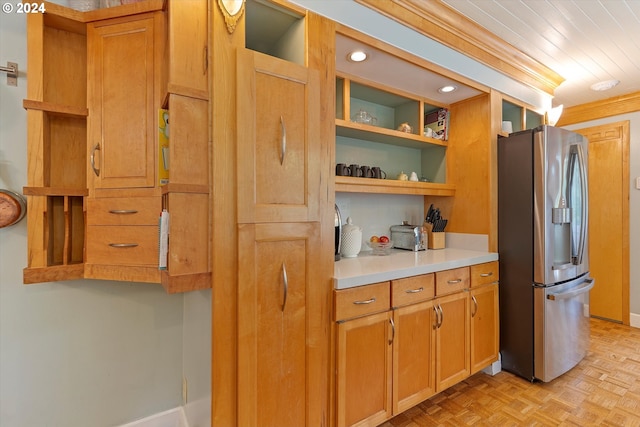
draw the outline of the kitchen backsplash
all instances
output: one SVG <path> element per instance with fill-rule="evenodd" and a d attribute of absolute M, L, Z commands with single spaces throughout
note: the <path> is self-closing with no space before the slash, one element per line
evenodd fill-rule
<path fill-rule="evenodd" d="M 336 193 L 336 203 L 341 213 L 343 224 L 347 218 L 351 217 L 353 224 L 363 228 L 363 250 L 369 249 L 364 243 L 371 235 L 385 235 L 390 236 L 390 226 L 400 224 L 404 221 L 417 225 L 422 224 L 424 220 L 424 200 L 422 196 L 402 195 L 378 195 L 351 193 Z"/>
<path fill-rule="evenodd" d="M 422 196 L 404 195 L 378 195 L 354 193 L 336 193 L 335 200 L 341 214 L 343 223 L 346 223 L 347 218 L 351 217 L 353 224 L 362 227 L 362 250 L 366 251 L 370 249 L 365 242 L 373 235 L 385 235 L 390 236 L 390 227 L 406 221 L 413 225 L 419 225 L 423 223 L 425 217 L 424 208 L 424 200 Z M 477 234 L 454 233 L 446 232 L 446 246 L 464 249 L 483 251 L 488 250 L 488 236 Z"/>

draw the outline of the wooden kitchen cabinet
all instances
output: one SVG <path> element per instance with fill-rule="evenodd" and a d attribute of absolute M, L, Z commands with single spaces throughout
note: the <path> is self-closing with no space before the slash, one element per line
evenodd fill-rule
<path fill-rule="evenodd" d="M 434 310 L 436 318 L 436 391 L 440 392 L 470 376 L 470 326 L 469 295 L 467 291 L 462 291 L 442 297 L 437 297 L 434 303 Z"/>
<path fill-rule="evenodd" d="M 337 395 L 336 410 L 338 427 L 354 426 L 377 426 L 392 416 L 392 375 L 393 321 L 390 309 L 390 291 L 388 282 L 379 283 L 335 292 L 335 305 L 334 314 L 337 322 L 336 341 L 336 390 Z"/>
<path fill-rule="evenodd" d="M 392 298 L 394 329 L 393 342 L 393 415 L 396 415 L 412 407 L 435 394 L 436 344 L 434 301 L 434 273 L 392 281 Z"/>
<path fill-rule="evenodd" d="M 471 300 L 471 375 L 485 368 L 492 363 L 497 361 L 499 356 L 499 274 L 498 261 L 470 266 L 471 282 L 470 296 Z"/>
<path fill-rule="evenodd" d="M 92 22 L 87 25 L 88 76 L 87 105 L 91 113 L 88 119 L 88 146 L 90 197 L 95 195 L 94 189 L 152 188 L 156 185 L 157 133 L 157 112 L 161 105 L 162 61 L 164 15 L 161 11 L 108 20 Z"/>
<path fill-rule="evenodd" d="M 162 283 L 168 293 L 210 287 L 209 247 L 209 174 L 208 59 L 207 6 L 205 0 L 185 2 L 157 0 L 144 0 L 130 4 L 81 12 L 47 1 L 45 14 L 30 14 L 28 21 L 29 68 L 27 98 L 23 102 L 28 118 L 28 185 L 24 191 L 28 198 L 28 264 L 23 277 L 25 283 L 87 278 Z M 164 102 L 173 109 L 171 157 L 174 186 L 161 189 L 158 178 L 158 110 Z M 163 206 L 172 206 L 174 238 L 170 246 L 168 268 L 162 275 L 158 268 L 158 218 Z M 187 96 L 167 95 L 169 74 L 172 78 L 171 88 L 182 91 Z M 196 38 L 200 47 L 197 54 L 191 49 Z M 172 15 L 172 20 L 167 20 L 167 3 Z"/>
<path fill-rule="evenodd" d="M 238 283 L 238 394 L 244 398 L 238 400 L 238 425 L 253 426 L 266 425 L 288 427 L 308 426 L 309 410 L 313 399 L 320 399 L 325 391 L 313 383 L 314 362 L 316 358 L 314 342 L 314 329 L 319 314 L 317 305 L 307 304 L 321 284 L 317 261 L 320 249 L 316 243 L 319 238 L 320 228 L 318 223 L 242 224 L 239 228 L 239 264 L 244 267 L 239 270 Z"/>
<path fill-rule="evenodd" d="M 246 49 L 240 49 L 237 53 L 238 84 L 237 103 L 238 164 L 237 185 L 244 190 L 238 193 L 238 219 L 239 223 L 256 222 L 318 221 L 320 217 L 319 206 L 320 177 L 319 160 L 322 146 L 319 137 L 320 122 L 319 73 L 315 70 L 281 59 Z"/>

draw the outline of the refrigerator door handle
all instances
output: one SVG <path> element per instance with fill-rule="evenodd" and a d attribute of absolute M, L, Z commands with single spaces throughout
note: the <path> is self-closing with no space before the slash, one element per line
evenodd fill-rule
<path fill-rule="evenodd" d="M 595 283 L 595 279 L 589 278 L 584 281 L 580 286 L 573 288 L 567 292 L 555 293 L 547 293 L 547 299 L 554 301 L 559 300 L 569 299 L 581 294 L 585 293 L 589 291 L 594 287 Z"/>
<path fill-rule="evenodd" d="M 582 215 L 578 249 L 574 261 L 574 265 L 582 265 L 584 253 L 586 249 L 586 241 L 588 222 L 588 198 L 587 179 L 585 161 L 583 153 L 582 146 L 576 144 L 571 147 L 571 154 L 577 158 L 580 177 L 581 195 L 581 213 Z"/>

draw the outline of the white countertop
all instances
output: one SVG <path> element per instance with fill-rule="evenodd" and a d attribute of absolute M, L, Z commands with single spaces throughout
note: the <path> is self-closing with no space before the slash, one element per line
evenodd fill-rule
<path fill-rule="evenodd" d="M 342 289 L 428 273 L 473 265 L 498 260 L 498 253 L 451 248 L 434 250 L 430 249 L 417 252 L 393 249 L 390 255 L 385 256 L 373 255 L 369 252 L 363 252 L 355 258 L 343 258 L 335 262 L 334 273 L 334 289 Z"/>

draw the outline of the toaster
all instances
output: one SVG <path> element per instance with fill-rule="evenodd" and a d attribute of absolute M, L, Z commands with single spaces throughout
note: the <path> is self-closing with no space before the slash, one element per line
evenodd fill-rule
<path fill-rule="evenodd" d="M 391 235 L 391 239 L 395 248 L 413 251 L 419 251 L 427 249 L 427 237 L 426 228 L 422 226 L 409 225 L 407 221 L 405 221 L 400 225 L 395 225 L 390 227 Z"/>

